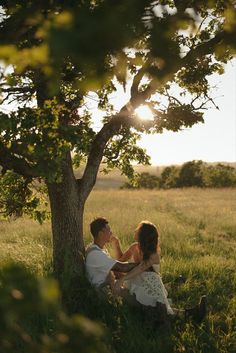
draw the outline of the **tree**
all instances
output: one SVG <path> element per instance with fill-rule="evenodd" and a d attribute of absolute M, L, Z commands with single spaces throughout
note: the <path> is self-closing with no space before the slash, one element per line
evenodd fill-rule
<path fill-rule="evenodd" d="M 83 231 L 83 212 L 85 203 L 95 183 L 99 165 L 103 159 L 108 168 L 118 167 L 131 178 L 133 174 L 131 162 L 149 163 L 145 152 L 135 144 L 141 133 L 161 133 L 164 129 L 176 131 L 203 121 L 203 110 L 212 99 L 209 95 L 208 76 L 214 73 L 222 73 L 224 64 L 235 54 L 236 48 L 235 42 L 236 26 L 235 1 L 169 0 L 152 1 L 144 0 L 117 1 L 113 0 L 25 1 L 1 0 L 0 42 L 1 70 L 0 84 L 3 108 L 13 101 L 15 105 L 11 111 L 1 110 L 0 119 L 0 163 L 3 175 L 8 169 L 18 174 L 29 184 L 36 179 L 46 184 L 50 202 L 52 222 L 54 271 L 60 281 L 82 271 L 84 250 Z M 92 91 L 97 96 L 98 105 L 104 112 L 103 124 L 98 132 L 92 126 L 91 112 L 86 109 L 86 102 Z M 119 84 L 128 89 L 131 81 L 130 97 L 126 104 L 116 113 L 109 98 Z M 154 120 L 145 122 L 135 117 L 135 109 L 142 104 L 148 105 L 154 114 Z M 73 163 L 79 164 L 85 160 L 85 171 L 77 181 L 73 171 Z M 181 91 L 179 96 L 173 95 L 172 83 L 177 84 Z"/>
<path fill-rule="evenodd" d="M 192 161 L 184 163 L 179 172 L 179 174 L 177 184 L 180 187 L 188 187 L 192 186 L 203 187 L 204 185 L 204 173 L 203 169 L 204 165 L 202 161 L 201 160 L 199 161 Z"/>
<path fill-rule="evenodd" d="M 204 174 L 204 178 L 205 186 L 210 187 L 232 187 L 236 186 L 236 169 L 233 167 L 219 163 L 217 165 L 213 166 L 208 166 L 205 171 Z"/>
<path fill-rule="evenodd" d="M 161 174 L 160 185 L 161 187 L 166 189 L 178 187 L 178 182 L 179 172 L 180 168 L 175 166 L 169 166 L 165 168 Z"/>

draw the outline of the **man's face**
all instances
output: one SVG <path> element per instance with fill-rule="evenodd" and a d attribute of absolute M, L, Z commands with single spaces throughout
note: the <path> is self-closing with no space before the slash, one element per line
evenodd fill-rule
<path fill-rule="evenodd" d="M 105 242 L 109 242 L 112 234 L 112 232 L 109 225 L 107 223 L 106 226 L 101 230 L 103 239 Z"/>

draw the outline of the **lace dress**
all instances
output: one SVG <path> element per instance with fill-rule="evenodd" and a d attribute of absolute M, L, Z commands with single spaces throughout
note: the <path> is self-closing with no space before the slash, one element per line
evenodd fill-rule
<path fill-rule="evenodd" d="M 135 294 L 137 301 L 146 306 L 151 306 L 155 307 L 157 302 L 159 302 L 166 305 L 167 310 L 168 314 L 173 315 L 174 313 L 167 298 L 168 294 L 165 288 L 159 273 L 160 267 L 159 265 L 153 265 L 154 272 L 144 272 L 132 279 L 125 281 L 125 287 L 129 290 L 130 294 Z"/>

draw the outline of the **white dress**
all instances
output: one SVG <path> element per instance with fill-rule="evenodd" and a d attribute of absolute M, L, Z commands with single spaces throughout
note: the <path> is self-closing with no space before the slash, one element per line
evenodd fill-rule
<path fill-rule="evenodd" d="M 142 304 L 146 306 L 150 306 L 155 307 L 157 302 L 165 304 L 167 309 L 167 313 L 174 316 L 174 313 L 167 298 L 168 294 L 166 288 L 165 288 L 159 273 L 160 267 L 159 265 L 153 265 L 154 272 L 144 272 L 138 275 L 132 279 L 125 281 L 125 287 L 129 290 L 130 294 L 134 294 L 136 296 L 136 300 Z"/>

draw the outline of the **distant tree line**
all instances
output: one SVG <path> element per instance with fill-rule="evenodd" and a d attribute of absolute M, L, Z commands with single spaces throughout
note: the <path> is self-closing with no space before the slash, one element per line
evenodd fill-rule
<path fill-rule="evenodd" d="M 236 187 L 236 168 L 222 163 L 219 163 L 215 165 L 210 165 L 200 160 L 198 161 L 193 160 L 185 163 L 181 166 L 167 166 L 162 172 L 160 176 L 155 175 L 145 172 L 138 174 L 133 181 L 125 182 L 121 188 L 136 188 L 134 189 L 145 188 L 151 189 L 160 188 L 165 189 L 187 187 L 207 187 L 211 188 L 230 187 Z"/>

